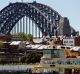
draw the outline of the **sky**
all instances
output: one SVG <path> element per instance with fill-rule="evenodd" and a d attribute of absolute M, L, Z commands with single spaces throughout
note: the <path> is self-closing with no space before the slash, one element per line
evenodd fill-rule
<path fill-rule="evenodd" d="M 49 6 L 51 7 L 58 12 L 61 16 L 65 17 L 69 17 L 68 18 L 70 22 L 70 24 L 76 31 L 80 31 L 80 7 L 79 9 L 80 5 L 80 0 L 36 0 L 38 2 Z M 0 10 L 7 6 L 10 2 L 14 3 L 15 2 L 21 2 L 22 0 L 0 0 Z M 23 0 L 24 3 L 25 2 L 31 2 L 36 1 L 34 0 Z"/>

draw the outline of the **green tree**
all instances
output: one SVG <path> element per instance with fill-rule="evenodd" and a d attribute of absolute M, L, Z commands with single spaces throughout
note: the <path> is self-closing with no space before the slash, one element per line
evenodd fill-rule
<path fill-rule="evenodd" d="M 33 41 L 33 36 L 30 34 L 26 34 L 22 32 L 19 32 L 14 34 L 14 35 L 20 36 L 22 39 L 23 40 L 26 41 L 24 40 Z"/>
<path fill-rule="evenodd" d="M 0 64 L 6 64 L 7 63 L 5 59 L 4 61 L 1 57 L 0 60 Z"/>
<path fill-rule="evenodd" d="M 27 54 L 25 55 L 27 56 L 22 57 L 20 61 L 20 63 L 29 63 L 27 64 L 31 63 L 35 63 L 40 62 L 41 57 L 42 55 L 36 52 L 31 52 Z"/>
<path fill-rule="evenodd" d="M 31 34 L 27 34 L 27 40 L 29 41 L 33 41 L 33 36 Z"/>
<path fill-rule="evenodd" d="M 19 62 L 21 63 L 25 63 L 26 57 L 25 55 L 23 58 L 22 56 Z"/>
<path fill-rule="evenodd" d="M 21 37 L 23 41 L 27 40 L 27 35 L 26 34 L 22 32 L 19 32 L 14 34 L 15 35 L 17 35 Z"/>
<path fill-rule="evenodd" d="M 30 52 L 26 57 L 25 63 L 33 63 L 40 62 L 41 55 L 39 53 L 35 52 Z"/>

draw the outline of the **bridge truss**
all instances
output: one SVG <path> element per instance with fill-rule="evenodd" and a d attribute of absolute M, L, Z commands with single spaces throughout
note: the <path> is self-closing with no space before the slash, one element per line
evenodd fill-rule
<path fill-rule="evenodd" d="M 42 37 L 44 34 L 44 36 L 48 35 L 50 36 L 54 36 L 56 33 L 59 34 L 59 30 L 57 33 L 56 31 L 59 26 L 60 20 L 62 17 L 61 15 L 50 7 L 49 6 L 38 3 L 35 2 L 35 1 L 31 3 L 22 3 L 18 2 L 14 3 L 10 3 L 10 4 L 0 11 L 0 34 L 10 34 L 10 33 L 16 25 L 17 23 L 17 32 L 24 32 L 24 30 L 27 34 L 27 29 L 30 31 L 28 32 L 29 34 L 32 29 L 32 36 L 34 31 L 33 26 L 34 22 L 36 26 L 35 30 L 36 31 L 35 33 L 37 37 L 37 35 L 38 33 L 39 34 L 38 36 L 40 37 L 40 31 L 42 33 Z M 27 17 L 29 21 L 28 22 L 29 26 L 25 26 L 27 25 Z M 32 27 L 30 26 L 31 22 L 30 24 L 31 21 L 29 20 L 32 20 Z M 37 33 L 37 28 L 39 29 L 39 32 Z M 21 20 L 22 18 L 23 22 Z"/>

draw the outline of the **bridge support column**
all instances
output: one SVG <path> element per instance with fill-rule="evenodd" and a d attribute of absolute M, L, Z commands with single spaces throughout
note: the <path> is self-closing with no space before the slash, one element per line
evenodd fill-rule
<path fill-rule="evenodd" d="M 31 22 L 29 17 L 29 33 L 30 35 L 30 31 L 31 27 L 30 29 Z"/>
<path fill-rule="evenodd" d="M 34 24 L 32 20 L 32 34 L 34 37 Z"/>
<path fill-rule="evenodd" d="M 25 18 L 23 16 L 23 31 L 25 34 Z"/>
<path fill-rule="evenodd" d="M 26 16 L 26 35 L 28 31 L 27 32 L 28 26 L 27 27 L 28 24 L 27 23 L 28 21 Z"/>
<path fill-rule="evenodd" d="M 22 20 L 20 18 L 20 32 L 22 32 Z"/>

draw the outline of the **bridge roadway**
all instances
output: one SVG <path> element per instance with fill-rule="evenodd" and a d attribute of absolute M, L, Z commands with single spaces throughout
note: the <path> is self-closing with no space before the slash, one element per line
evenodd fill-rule
<path fill-rule="evenodd" d="M 0 65 L 0 71 L 26 71 L 28 69 L 48 69 L 52 70 L 57 69 L 80 69 L 80 65 L 59 65 L 53 66 L 49 66 L 45 65 L 47 66 L 41 65 L 30 65 L 24 64 L 20 65 L 16 64 L 18 65 L 11 64 L 13 65 L 9 64 L 5 65 L 7 64 L 3 65 Z"/>
<path fill-rule="evenodd" d="M 14 65 L 8 64 L 6 65 L 0 65 L 0 71 L 27 71 L 25 70 L 30 69 L 34 67 L 34 65 Z M 36 66 L 36 65 L 35 64 L 35 66 Z"/>
<path fill-rule="evenodd" d="M 31 71 L 36 70 L 40 70 L 44 71 L 45 70 L 49 70 L 56 71 L 63 74 L 80 74 L 80 65 L 63 65 L 51 66 L 47 65 L 49 66 L 45 65 L 47 66 L 41 65 L 27 65 L 23 64 L 25 65 L 0 65 L 0 71 L 2 72 L 6 71 L 13 72 L 14 70 L 14 72 L 18 71 L 22 72 L 20 71 L 27 72 L 27 70 L 33 70 Z M 63 71 L 60 71 L 61 70 Z"/>
<path fill-rule="evenodd" d="M 71 68 L 76 69 L 80 69 L 80 59 L 78 58 L 54 58 L 50 59 L 43 59 L 42 61 L 42 65 L 40 61 L 40 64 L 43 66 L 31 65 L 22 65 L 24 64 L 20 65 L 14 65 L 16 64 L 10 65 L 12 64 L 8 65 L 0 65 L 0 70 L 7 70 L 5 69 L 10 70 L 21 70 L 19 69 L 26 70 L 29 66 L 31 68 L 35 67 L 33 68 L 41 68 L 45 69 L 48 68 L 52 69 L 57 68 L 57 69 L 61 68 L 65 69 L 63 68 L 68 68 L 73 69 Z M 27 51 L 27 52 L 34 51 L 32 50 L 36 51 L 37 50 L 32 49 Z M 42 52 L 42 50 L 38 51 L 41 52 Z M 3 52 L 3 54 L 4 54 L 4 53 Z M 18 54 L 17 53 L 17 55 L 18 55 Z M 47 65 L 49 66 L 46 66 Z M 56 66 L 53 66 L 54 65 Z M 18 69 L 15 69 L 16 68 Z"/>

